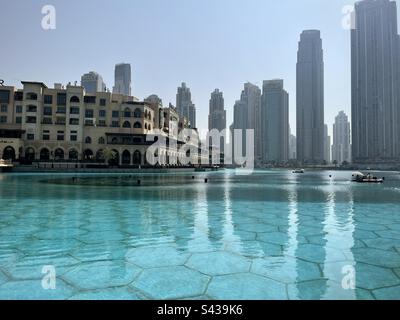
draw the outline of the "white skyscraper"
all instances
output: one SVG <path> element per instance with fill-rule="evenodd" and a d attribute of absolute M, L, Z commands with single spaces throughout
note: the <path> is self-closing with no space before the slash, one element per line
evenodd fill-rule
<path fill-rule="evenodd" d="M 332 156 L 332 160 L 338 162 L 336 163 L 341 164 L 345 161 L 349 163 L 351 162 L 351 148 L 350 139 L 351 141 L 350 132 L 350 123 L 347 115 L 341 110 L 335 119 L 335 122 L 333 126 L 333 137 Z"/>
<path fill-rule="evenodd" d="M 113 88 L 113 93 L 123 94 L 124 95 L 128 96 L 132 96 L 131 83 L 131 65 L 126 63 L 120 63 L 122 64 L 117 64 L 115 67 L 115 84 Z"/>
<path fill-rule="evenodd" d="M 329 164 L 331 161 L 331 136 L 329 136 L 328 131 L 328 125 L 325 124 L 324 127 L 324 136 L 323 140 L 324 144 L 324 161 L 325 161 Z"/>

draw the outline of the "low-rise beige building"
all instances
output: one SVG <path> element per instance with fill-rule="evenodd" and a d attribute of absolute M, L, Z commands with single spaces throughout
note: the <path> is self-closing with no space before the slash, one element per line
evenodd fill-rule
<path fill-rule="evenodd" d="M 178 145 L 185 142 L 178 139 L 178 128 L 182 129 L 188 123 L 186 119 L 180 119 L 174 108 L 163 108 L 157 100 L 151 99 L 147 102 L 140 102 L 137 98 L 106 92 L 100 92 L 87 94 L 82 86 L 70 85 L 65 86 L 57 85 L 53 88 L 48 88 L 44 83 L 23 81 L 23 89 L 18 89 L 8 86 L 0 87 L 0 158 L 27 164 L 34 162 L 75 162 L 105 164 L 125 166 L 143 166 L 147 165 L 146 154 L 148 147 L 154 143 L 154 139 L 147 141 L 149 136 L 154 137 L 155 132 L 160 132 L 170 139 L 176 139 Z M 178 151 L 166 147 L 158 152 L 167 158 L 178 155 Z"/>

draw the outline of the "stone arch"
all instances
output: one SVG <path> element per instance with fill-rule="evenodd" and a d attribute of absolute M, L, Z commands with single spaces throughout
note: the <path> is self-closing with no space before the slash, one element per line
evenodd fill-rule
<path fill-rule="evenodd" d="M 122 154 L 121 161 L 121 163 L 125 165 L 129 165 L 131 162 L 131 154 L 128 150 L 124 150 Z"/>

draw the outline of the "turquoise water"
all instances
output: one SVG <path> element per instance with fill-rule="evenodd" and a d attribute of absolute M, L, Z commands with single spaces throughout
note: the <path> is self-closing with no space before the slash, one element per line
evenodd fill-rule
<path fill-rule="evenodd" d="M 188 174 L 142 175 L 77 175 L 47 174 L 0 174 L 0 299 L 396 299 L 400 298 L 400 174 L 387 172 L 378 174 L 387 178 L 384 185 L 352 184 L 350 172 L 309 172 L 301 175 L 278 171 L 258 171 L 250 176 L 237 176 L 234 171 L 207 173 Z M 44 266 L 53 266 L 56 274 L 54 290 L 43 288 Z"/>

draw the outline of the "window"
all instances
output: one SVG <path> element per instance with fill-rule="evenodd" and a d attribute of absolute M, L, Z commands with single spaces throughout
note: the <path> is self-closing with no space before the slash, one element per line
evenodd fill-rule
<path fill-rule="evenodd" d="M 134 128 L 142 128 L 142 126 L 140 122 L 136 122 L 134 125 Z"/>
<path fill-rule="evenodd" d="M 27 110 L 25 111 L 30 112 L 37 112 L 37 106 L 33 105 L 28 105 L 27 108 Z"/>
<path fill-rule="evenodd" d="M 34 140 L 34 134 L 27 134 L 27 140 Z"/>
<path fill-rule="evenodd" d="M 34 93 L 31 92 L 26 94 L 26 99 L 29 100 L 34 100 L 36 101 L 38 96 L 36 95 L 38 94 Z"/>
<path fill-rule="evenodd" d="M 112 121 L 111 127 L 119 127 L 119 121 Z"/>
<path fill-rule="evenodd" d="M 94 117 L 94 113 L 93 109 L 89 109 L 85 110 L 85 117 L 88 118 L 92 118 Z"/>
<path fill-rule="evenodd" d="M 119 118 L 119 111 L 112 111 L 112 117 L 115 118 Z"/>
<path fill-rule="evenodd" d="M 57 109 L 56 113 L 59 114 L 65 114 L 66 112 L 66 107 L 60 106 L 62 107 L 58 106 L 60 107 L 57 107 Z"/>
<path fill-rule="evenodd" d="M 45 131 L 42 136 L 42 140 L 48 141 L 49 139 L 50 141 L 50 137 L 49 133 L 45 133 Z"/>
<path fill-rule="evenodd" d="M 0 90 L 0 103 L 9 103 L 10 97 L 10 91 L 8 90 Z"/>
<path fill-rule="evenodd" d="M 17 105 L 16 108 L 16 113 L 20 113 L 18 114 L 22 113 L 23 109 L 22 105 Z"/>
<path fill-rule="evenodd" d="M 70 141 L 77 141 L 77 135 L 75 134 L 71 134 L 70 137 Z"/>
<path fill-rule="evenodd" d="M 142 114 L 141 110 L 137 108 L 138 109 L 135 109 L 134 113 L 134 117 L 137 118 L 141 118 Z"/>
<path fill-rule="evenodd" d="M 0 123 L 6 123 L 7 121 L 7 116 L 0 116 Z"/>
<path fill-rule="evenodd" d="M 129 108 L 125 109 L 124 113 L 124 117 L 129 118 L 131 117 L 131 112 Z"/>
<path fill-rule="evenodd" d="M 66 93 L 58 93 L 57 96 L 57 105 L 60 106 L 66 106 Z"/>
<path fill-rule="evenodd" d="M 2 104 L 1 106 L 1 110 L 0 108 L 1 112 L 7 112 L 8 110 L 8 106 L 4 104 Z"/>
<path fill-rule="evenodd" d="M 17 124 L 21 124 L 22 122 L 22 117 L 16 117 L 16 122 Z"/>
<path fill-rule="evenodd" d="M 87 144 L 91 144 L 92 142 L 92 141 L 91 137 L 86 137 L 85 140 L 86 145 Z"/>
<path fill-rule="evenodd" d="M 52 118 L 46 117 L 44 117 L 42 121 L 43 124 L 52 124 Z"/>
<path fill-rule="evenodd" d="M 36 117 L 28 116 L 26 119 L 26 123 L 35 124 L 36 124 Z"/>
<path fill-rule="evenodd" d="M 53 115 L 52 114 L 52 108 L 50 107 L 44 107 L 43 110 L 43 114 L 49 116 Z"/>
<path fill-rule="evenodd" d="M 98 144 L 105 144 L 105 139 L 102 137 L 100 137 L 98 141 Z"/>
<path fill-rule="evenodd" d="M 53 96 L 51 95 L 44 95 L 44 104 L 52 104 L 53 102 Z"/>
<path fill-rule="evenodd" d="M 70 125 L 79 125 L 79 119 L 77 119 L 71 118 L 70 121 Z"/>
<path fill-rule="evenodd" d="M 23 101 L 23 93 L 22 91 L 18 91 L 14 93 L 14 100 L 17 101 Z"/>
<path fill-rule="evenodd" d="M 98 126 L 101 127 L 106 127 L 106 121 L 104 120 L 99 120 L 98 122 Z"/>
<path fill-rule="evenodd" d="M 123 124 L 123 128 L 131 128 L 131 123 L 129 121 L 125 121 Z"/>
<path fill-rule="evenodd" d="M 75 115 L 80 113 L 80 108 L 78 107 L 70 107 L 70 114 L 75 114 Z"/>
<path fill-rule="evenodd" d="M 106 99 L 100 99 L 100 106 L 106 106 Z"/>
<path fill-rule="evenodd" d="M 99 110 L 99 117 L 106 117 L 106 110 Z"/>
<path fill-rule="evenodd" d="M 66 123 L 66 122 L 65 118 L 57 117 L 56 122 L 57 125 L 65 125 Z"/>
<path fill-rule="evenodd" d="M 91 104 L 95 104 L 96 102 L 96 97 L 94 96 L 85 96 L 84 99 L 84 103 Z"/>
<path fill-rule="evenodd" d="M 64 139 L 64 131 L 58 131 L 57 134 L 57 141 L 63 141 Z"/>
<path fill-rule="evenodd" d="M 73 103 L 80 103 L 80 99 L 76 96 L 72 96 L 74 97 L 71 97 L 70 102 Z"/>

